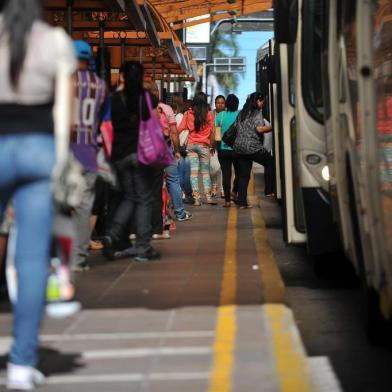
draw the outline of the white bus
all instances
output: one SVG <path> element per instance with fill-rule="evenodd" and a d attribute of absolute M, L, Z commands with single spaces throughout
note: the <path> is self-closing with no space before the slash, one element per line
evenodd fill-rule
<path fill-rule="evenodd" d="M 308 208 L 307 186 L 321 195 L 327 195 L 331 219 L 337 223 L 339 235 L 345 252 L 353 263 L 361 279 L 366 295 L 366 317 L 368 337 L 373 343 L 385 339 L 392 313 L 392 2 L 388 0 L 293 0 L 289 1 L 275 1 L 276 40 L 281 48 L 293 44 L 294 58 L 294 79 L 297 146 L 299 167 L 299 179 L 303 197 L 306 235 L 311 236 L 307 215 L 312 213 L 317 220 L 319 216 L 317 208 Z M 331 233 L 327 227 L 322 227 L 325 237 L 330 238 Z"/>
<path fill-rule="evenodd" d="M 278 34 L 275 46 L 272 40 L 259 50 L 258 67 L 259 75 L 258 88 L 266 94 L 274 112 L 270 114 L 273 123 L 277 174 L 277 185 L 282 201 L 284 237 L 288 243 L 306 243 L 309 254 L 316 255 L 325 255 L 341 249 L 336 223 L 333 219 L 332 208 L 329 192 L 327 157 L 324 126 L 321 57 L 321 37 L 317 36 L 311 41 L 314 27 L 308 18 L 301 19 L 302 2 L 288 10 L 292 12 L 285 21 L 285 27 L 289 28 L 288 18 L 297 19 L 293 31 L 289 32 L 290 39 L 282 40 Z M 282 7 L 274 9 L 279 15 Z M 266 46 L 271 50 L 265 53 Z M 290 2 L 284 1 L 286 5 Z"/>

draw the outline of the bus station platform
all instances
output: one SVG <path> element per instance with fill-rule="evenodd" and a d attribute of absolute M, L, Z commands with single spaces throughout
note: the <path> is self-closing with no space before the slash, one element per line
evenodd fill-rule
<path fill-rule="evenodd" d="M 274 392 L 340 391 L 339 384 L 326 358 L 319 357 L 309 358 L 303 346 L 293 314 L 287 304 L 285 289 L 267 233 L 263 213 L 271 202 L 256 196 L 261 194 L 260 175 L 256 173 L 251 200 L 254 208 L 246 210 L 213 206 L 191 207 L 194 216 L 191 222 L 177 223 L 177 229 L 170 240 L 157 241 L 153 244 L 162 254 L 162 260 L 140 264 L 129 259 L 108 261 L 98 252 L 91 254 L 91 270 L 77 274 L 77 292 L 84 309 L 70 319 L 58 320 L 46 318 L 41 333 L 41 361 L 39 367 L 48 377 L 45 385 L 38 387 L 41 392 L 110 392 L 208 392 L 251 391 Z M 0 322 L 0 391 L 5 389 L 6 354 L 9 348 L 12 314 L 1 303 Z"/>

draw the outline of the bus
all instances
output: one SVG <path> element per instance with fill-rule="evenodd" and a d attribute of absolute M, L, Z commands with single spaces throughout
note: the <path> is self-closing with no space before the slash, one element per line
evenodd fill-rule
<path fill-rule="evenodd" d="M 321 221 L 317 236 L 322 234 L 328 243 L 337 233 L 345 254 L 353 264 L 362 282 L 366 301 L 366 320 L 368 339 L 374 343 L 384 342 L 389 333 L 392 319 L 392 3 L 388 0 L 300 0 L 282 1 L 278 0 L 274 2 L 275 16 L 275 65 L 278 72 L 278 86 L 282 84 L 278 96 L 279 132 L 291 132 L 292 154 L 288 155 L 283 139 L 284 160 L 291 158 L 294 182 L 298 181 L 301 192 L 305 232 L 308 249 L 312 249 L 313 226 L 310 218 L 312 214 L 316 219 L 331 220 L 326 226 Z M 294 115 L 288 131 L 285 108 L 288 101 L 294 108 Z M 325 201 L 324 209 L 321 214 L 316 204 L 322 205 L 317 197 Z M 293 54 L 287 59 L 281 55 L 282 51 Z M 293 89 L 293 93 L 287 94 L 285 89 Z"/>
<path fill-rule="evenodd" d="M 298 13 L 297 34 L 290 42 L 284 42 L 271 40 L 259 48 L 257 62 L 257 88 L 265 94 L 269 113 L 265 116 L 271 119 L 273 125 L 277 186 L 277 197 L 282 200 L 283 230 L 285 241 L 292 244 L 306 244 L 308 253 L 316 256 L 330 254 L 339 250 L 341 246 L 336 223 L 333 219 L 332 206 L 329 191 L 329 183 L 323 112 L 323 95 L 321 75 L 320 46 L 320 37 L 316 35 L 310 43 L 314 27 L 308 18 L 303 20 Z"/>

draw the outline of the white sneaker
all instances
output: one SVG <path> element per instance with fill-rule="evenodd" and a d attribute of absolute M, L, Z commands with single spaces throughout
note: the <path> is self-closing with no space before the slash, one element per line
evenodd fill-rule
<path fill-rule="evenodd" d="M 61 319 L 72 316 L 81 310 L 81 306 L 80 302 L 76 301 L 61 301 L 57 302 L 48 303 L 45 308 L 46 314 L 50 317 L 56 319 Z"/>
<path fill-rule="evenodd" d="M 17 364 L 7 363 L 7 389 L 12 390 L 22 390 L 22 391 L 35 389 L 36 386 L 45 382 L 45 376 L 41 372 L 34 368 L 30 366 L 16 365 Z"/>

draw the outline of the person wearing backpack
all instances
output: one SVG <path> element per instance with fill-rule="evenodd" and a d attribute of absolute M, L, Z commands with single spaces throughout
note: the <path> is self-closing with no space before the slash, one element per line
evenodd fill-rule
<path fill-rule="evenodd" d="M 151 246 L 153 194 L 154 186 L 159 169 L 140 163 L 138 159 L 138 142 L 140 125 L 141 121 L 147 121 L 151 116 L 147 101 L 150 100 L 155 110 L 158 103 L 156 99 L 144 90 L 143 86 L 144 72 L 143 66 L 138 62 L 128 61 L 122 65 L 122 76 L 124 84 L 124 89 L 113 94 L 111 102 L 111 117 L 114 133 L 111 160 L 116 168 L 122 195 L 120 202 L 114 212 L 107 232 L 103 239 L 106 251 L 117 249 L 124 249 L 129 242 L 130 225 L 132 217 L 136 234 L 136 247 L 129 247 L 129 256 L 133 256 L 136 261 L 144 262 L 160 258 L 160 254 Z"/>

